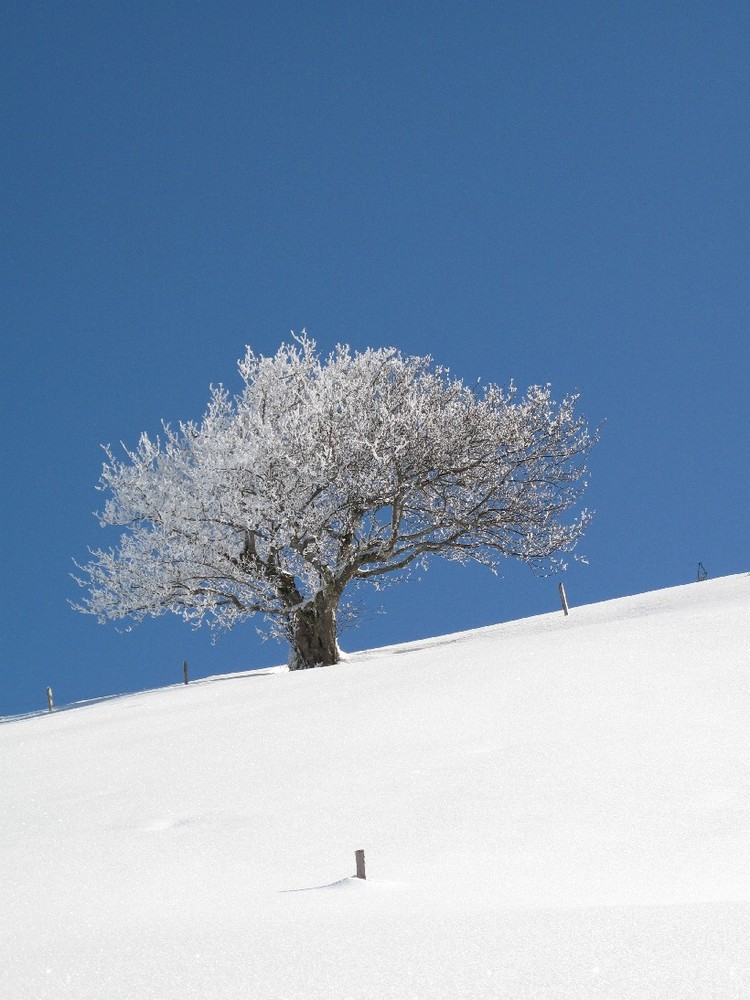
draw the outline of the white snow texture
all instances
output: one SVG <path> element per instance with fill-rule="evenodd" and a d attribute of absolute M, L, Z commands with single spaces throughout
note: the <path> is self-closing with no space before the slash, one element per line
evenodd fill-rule
<path fill-rule="evenodd" d="M 16 1000 L 422 1000 L 429 998 L 744 1000 L 750 996 L 750 656 L 747 631 L 750 575 L 741 575 L 594 605 L 433 640 L 352 655 L 339 666 L 293 673 L 274 671 L 218 677 L 0 725 L 1 808 L 0 813 L 0 997 Z M 357 848 L 365 849 L 368 881 L 352 879 Z"/>

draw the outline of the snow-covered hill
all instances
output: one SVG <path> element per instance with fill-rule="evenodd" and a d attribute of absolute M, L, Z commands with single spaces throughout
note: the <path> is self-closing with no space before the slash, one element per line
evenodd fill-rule
<path fill-rule="evenodd" d="M 336 667 L 297 673 L 248 673 L 154 691 L 1 725 L 0 997 L 16 1000 L 378 1000 L 393 998 L 738 998 L 750 998 L 750 574 L 608 602 L 443 638 L 354 655 Z M 356 848 L 366 849 L 368 881 L 351 879 Z"/>

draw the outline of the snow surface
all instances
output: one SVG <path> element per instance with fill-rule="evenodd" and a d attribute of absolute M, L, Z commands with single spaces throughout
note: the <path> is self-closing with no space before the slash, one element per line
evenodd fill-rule
<path fill-rule="evenodd" d="M 304 672 L 246 673 L 133 695 L 0 725 L 1 808 L 0 813 L 0 997 L 16 1000 L 370 1000 L 442 998 L 738 998 L 750 998 L 750 575 L 741 575 L 594 605 L 438 639 L 357 654 L 335 667 Z M 368 881 L 352 879 L 356 848 L 365 848 Z"/>

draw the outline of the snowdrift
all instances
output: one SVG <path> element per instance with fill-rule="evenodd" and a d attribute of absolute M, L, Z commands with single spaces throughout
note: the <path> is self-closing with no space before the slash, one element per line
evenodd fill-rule
<path fill-rule="evenodd" d="M 745 998 L 750 995 L 750 574 L 595 605 L 422 642 L 352 655 L 346 663 L 316 671 L 234 674 L 0 725 L 2 867 L 0 874 L 0 995 L 15 1000 L 362 1000 L 396 998 Z M 368 881 L 352 879 L 356 848 L 366 849 Z"/>

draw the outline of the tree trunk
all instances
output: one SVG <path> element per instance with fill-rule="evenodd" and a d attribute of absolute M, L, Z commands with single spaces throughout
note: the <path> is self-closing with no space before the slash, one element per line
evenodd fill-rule
<path fill-rule="evenodd" d="M 336 615 L 338 603 L 338 596 L 320 592 L 292 617 L 290 632 L 290 649 L 289 667 L 293 670 L 310 668 L 323 665 L 330 665 L 339 662 L 339 652 L 337 641 Z"/>

